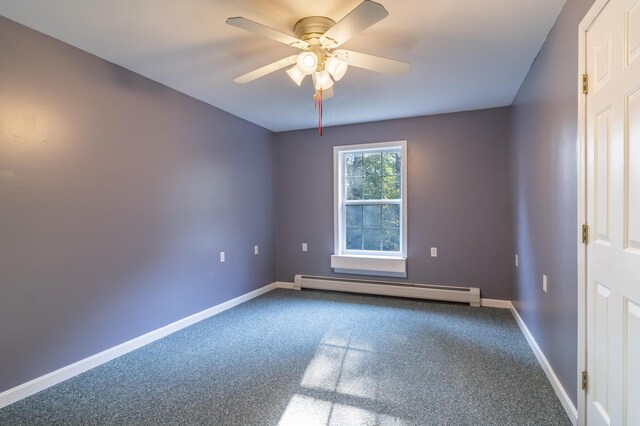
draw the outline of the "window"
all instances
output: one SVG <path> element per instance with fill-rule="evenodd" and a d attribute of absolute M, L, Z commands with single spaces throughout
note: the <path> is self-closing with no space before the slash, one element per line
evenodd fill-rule
<path fill-rule="evenodd" d="M 335 237 L 335 252 L 332 258 L 332 267 L 338 272 L 392 276 L 406 276 L 406 141 L 362 145 L 340 146 L 334 148 Z"/>

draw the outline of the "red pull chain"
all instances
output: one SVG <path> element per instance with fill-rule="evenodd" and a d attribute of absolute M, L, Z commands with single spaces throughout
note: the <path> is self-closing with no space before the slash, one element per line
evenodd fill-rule
<path fill-rule="evenodd" d="M 323 134 L 322 123 L 322 95 L 323 91 L 322 89 L 317 92 L 317 94 L 314 94 L 314 109 L 318 110 L 318 131 L 320 136 L 324 135 Z"/>

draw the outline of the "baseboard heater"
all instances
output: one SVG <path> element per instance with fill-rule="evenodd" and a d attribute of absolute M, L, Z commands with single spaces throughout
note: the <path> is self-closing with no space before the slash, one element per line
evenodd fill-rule
<path fill-rule="evenodd" d="M 301 290 L 301 288 L 335 291 L 402 297 L 468 303 L 474 307 L 480 307 L 480 293 L 479 288 L 430 285 L 402 283 L 383 281 L 350 279 L 301 275 L 295 275 L 294 289 Z"/>

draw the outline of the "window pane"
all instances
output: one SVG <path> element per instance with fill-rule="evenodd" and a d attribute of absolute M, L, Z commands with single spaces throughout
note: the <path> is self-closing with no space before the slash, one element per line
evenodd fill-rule
<path fill-rule="evenodd" d="M 363 155 L 364 169 L 364 176 L 382 176 L 382 157 L 381 153 L 366 153 Z"/>
<path fill-rule="evenodd" d="M 364 228 L 363 231 L 363 249 L 366 250 L 377 250 L 377 251 L 381 250 L 381 228 Z"/>
<path fill-rule="evenodd" d="M 398 176 L 385 176 L 383 179 L 383 185 L 384 199 L 401 199 L 401 194 L 400 177 Z"/>
<path fill-rule="evenodd" d="M 362 176 L 362 154 L 349 154 L 345 156 L 345 162 L 346 176 L 350 177 L 353 176 Z"/>
<path fill-rule="evenodd" d="M 380 177 L 369 176 L 365 176 L 364 181 L 364 199 L 376 200 L 382 199 L 382 192 L 383 194 L 382 185 L 382 178 Z"/>
<path fill-rule="evenodd" d="M 383 155 L 383 173 L 385 176 L 396 175 L 400 175 L 401 165 L 401 159 L 399 154 L 395 152 L 384 152 Z"/>
<path fill-rule="evenodd" d="M 368 228 L 381 227 L 381 205 L 366 205 L 362 207 L 364 208 L 363 213 L 364 217 L 363 222 L 363 226 Z"/>
<path fill-rule="evenodd" d="M 346 233 L 346 250 L 362 250 L 362 228 L 347 228 Z"/>
<path fill-rule="evenodd" d="M 384 228 L 382 234 L 382 249 L 385 251 L 400 251 L 400 245 L 399 247 L 400 237 L 400 232 L 399 228 Z"/>
<path fill-rule="evenodd" d="M 359 177 L 354 178 L 346 178 L 346 200 L 359 200 L 363 198 L 363 178 Z"/>
<path fill-rule="evenodd" d="M 381 205 L 382 211 L 382 227 L 389 228 L 400 228 L 400 206 L 392 204 Z"/>
<path fill-rule="evenodd" d="M 346 226 L 349 228 L 362 228 L 363 224 L 363 206 L 347 206 L 346 215 Z"/>

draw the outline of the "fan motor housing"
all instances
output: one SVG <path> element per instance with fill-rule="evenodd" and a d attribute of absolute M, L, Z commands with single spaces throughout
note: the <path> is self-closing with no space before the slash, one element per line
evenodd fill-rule
<path fill-rule="evenodd" d="M 296 37 L 302 40 L 307 41 L 311 39 L 317 39 L 335 25 L 335 22 L 329 18 L 321 16 L 311 16 L 299 20 L 294 27 L 294 33 Z"/>

